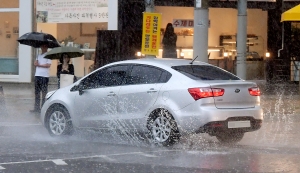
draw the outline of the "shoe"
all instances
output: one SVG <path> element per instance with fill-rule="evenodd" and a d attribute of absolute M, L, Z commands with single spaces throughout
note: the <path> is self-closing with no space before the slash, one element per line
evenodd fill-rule
<path fill-rule="evenodd" d="M 32 110 L 30 110 L 30 112 L 35 113 L 40 113 L 40 110 L 34 109 Z"/>

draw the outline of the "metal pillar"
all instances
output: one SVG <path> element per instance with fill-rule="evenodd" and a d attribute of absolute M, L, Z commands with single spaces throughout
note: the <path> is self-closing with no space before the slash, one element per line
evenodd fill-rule
<path fill-rule="evenodd" d="M 208 1 L 209 0 L 195 0 L 194 4 L 194 27 L 193 46 L 193 54 L 194 58 L 198 56 L 197 60 L 203 61 L 204 62 L 208 62 L 208 34 L 209 20 Z"/>
<path fill-rule="evenodd" d="M 241 78 L 246 80 L 246 51 L 247 33 L 247 0 L 238 0 L 238 23 L 237 42 L 237 76 L 239 76 Z"/>

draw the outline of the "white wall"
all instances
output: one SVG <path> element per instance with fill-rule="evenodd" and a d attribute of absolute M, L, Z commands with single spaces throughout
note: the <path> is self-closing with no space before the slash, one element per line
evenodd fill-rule
<path fill-rule="evenodd" d="M 31 73 L 32 65 L 32 48 L 29 46 L 19 44 L 19 82 L 31 82 L 31 77 L 32 77 Z M 19 0 L 20 7 L 19 18 L 19 35 L 21 36 L 24 34 L 32 31 L 32 22 L 33 24 L 32 17 L 33 5 L 33 1 L 31 0 L 23 1 L 25 0 Z"/>

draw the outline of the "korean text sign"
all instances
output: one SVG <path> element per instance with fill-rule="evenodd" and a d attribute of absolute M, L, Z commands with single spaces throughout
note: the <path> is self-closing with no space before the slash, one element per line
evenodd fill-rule
<path fill-rule="evenodd" d="M 160 44 L 160 40 L 161 14 L 157 13 L 145 13 L 147 12 L 143 13 L 143 26 L 142 45 L 141 52 L 142 54 L 151 55 L 158 55 L 159 51 Z"/>
<path fill-rule="evenodd" d="M 77 23 L 108 22 L 108 0 L 36 0 L 36 19 L 38 23 Z"/>

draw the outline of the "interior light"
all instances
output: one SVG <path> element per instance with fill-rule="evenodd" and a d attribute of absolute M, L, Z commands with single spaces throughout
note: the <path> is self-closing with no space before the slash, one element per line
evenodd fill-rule
<path fill-rule="evenodd" d="M 137 52 L 136 55 L 140 57 L 142 55 L 141 52 Z"/>
<path fill-rule="evenodd" d="M 228 52 L 224 52 L 223 56 L 226 57 L 228 57 Z"/>
<path fill-rule="evenodd" d="M 270 57 L 270 53 L 268 52 L 267 51 L 265 55 L 268 59 Z"/>
<path fill-rule="evenodd" d="M 207 52 L 219 52 L 221 50 L 216 48 L 216 49 L 211 48 L 207 50 L 209 51 Z"/>
<path fill-rule="evenodd" d="M 180 58 L 184 58 L 184 52 L 181 52 L 180 54 Z"/>

